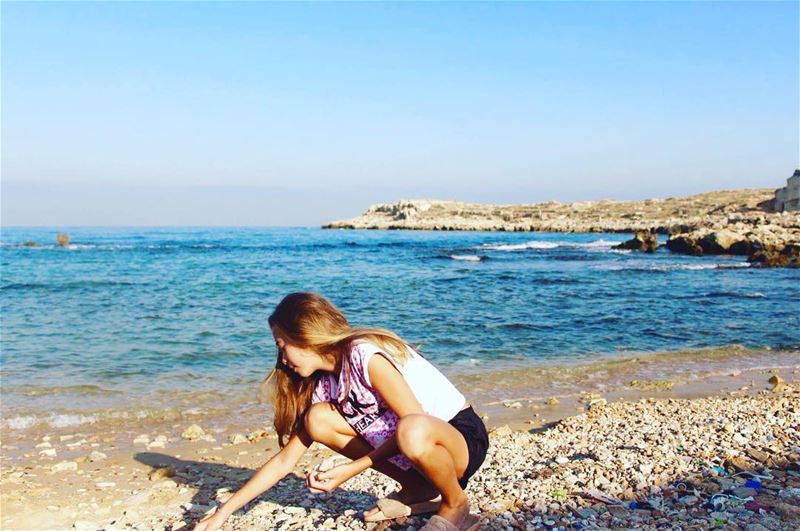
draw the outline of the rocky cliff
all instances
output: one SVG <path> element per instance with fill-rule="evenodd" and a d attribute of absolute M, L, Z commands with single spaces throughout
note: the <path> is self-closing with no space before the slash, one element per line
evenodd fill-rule
<path fill-rule="evenodd" d="M 550 202 L 533 204 L 496 205 L 430 200 L 408 200 L 371 206 L 364 214 L 356 218 L 328 223 L 322 228 L 437 230 L 584 232 L 630 232 L 645 231 L 671 235 L 666 247 L 673 251 L 691 254 L 741 254 L 750 256 L 754 263 L 773 265 L 770 257 L 778 259 L 774 265 L 797 265 L 796 249 L 800 247 L 800 212 L 778 213 L 771 210 L 774 191 L 770 189 L 744 189 L 704 193 L 687 197 L 633 201 L 604 200 L 569 203 Z"/>

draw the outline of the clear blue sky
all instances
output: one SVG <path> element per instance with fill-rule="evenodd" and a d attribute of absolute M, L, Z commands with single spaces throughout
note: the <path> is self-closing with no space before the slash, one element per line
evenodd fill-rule
<path fill-rule="evenodd" d="M 2 225 L 311 225 L 360 214 L 371 203 L 410 198 L 434 198 L 496 203 L 663 197 L 727 188 L 781 186 L 798 164 L 800 136 L 800 20 L 797 2 L 607 3 L 24 3 L 2 2 Z"/>

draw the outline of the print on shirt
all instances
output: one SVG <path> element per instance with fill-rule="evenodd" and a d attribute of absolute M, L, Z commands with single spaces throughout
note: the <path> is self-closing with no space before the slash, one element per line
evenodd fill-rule
<path fill-rule="evenodd" d="M 362 398 L 366 403 L 360 402 L 358 395 L 352 388 L 346 399 L 341 405 L 341 409 L 342 413 L 357 433 L 362 433 L 373 423 L 383 415 L 387 411 L 387 407 L 380 407 L 378 403 L 368 395 Z M 363 418 L 357 420 L 360 415 Z"/>

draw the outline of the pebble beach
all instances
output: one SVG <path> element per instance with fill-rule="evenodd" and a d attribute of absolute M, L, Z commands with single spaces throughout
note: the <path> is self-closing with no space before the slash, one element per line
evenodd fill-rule
<path fill-rule="evenodd" d="M 612 401 L 589 394 L 578 399 L 575 414 L 539 426 L 528 408 L 504 407 L 515 414 L 517 429 L 504 424 L 490 428 L 491 447 L 486 461 L 466 490 L 472 506 L 484 529 L 743 529 L 748 531 L 797 529 L 800 522 L 800 366 L 790 371 L 760 371 L 754 385 L 702 398 L 646 398 Z M 138 452 L 113 453 L 103 446 L 103 435 L 66 437 L 43 436 L 37 446 L 41 457 L 2 468 L 3 529 L 188 529 L 243 484 L 252 473 L 276 448 L 274 433 L 268 428 L 232 435 L 226 441 L 196 425 L 179 428 L 180 436 L 139 435 Z M 328 495 L 310 495 L 304 481 L 305 472 L 320 462 L 334 457 L 328 449 L 314 445 L 295 472 L 228 520 L 225 530 L 265 529 L 416 529 L 424 525 L 425 517 L 419 516 L 366 525 L 358 515 L 396 487 L 391 480 L 371 470 L 355 478 Z M 85 457 L 64 461 L 48 458 L 71 446 L 81 447 Z"/>

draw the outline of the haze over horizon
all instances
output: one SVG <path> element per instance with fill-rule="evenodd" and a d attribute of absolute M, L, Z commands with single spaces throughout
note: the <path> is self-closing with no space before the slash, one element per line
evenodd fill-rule
<path fill-rule="evenodd" d="M 800 11 L 799 3 L 552 3 L 332 4 L 211 3 L 2 3 L 2 226 L 314 225 L 361 214 L 370 204 L 405 199 L 443 199 L 488 203 L 517 203 L 670 197 L 724 189 L 781 187 L 800 164 Z"/>

